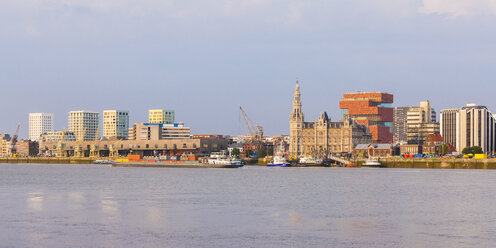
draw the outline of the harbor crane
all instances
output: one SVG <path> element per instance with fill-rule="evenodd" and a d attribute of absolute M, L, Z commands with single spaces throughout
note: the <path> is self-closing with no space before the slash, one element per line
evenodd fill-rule
<path fill-rule="evenodd" d="M 20 126 L 20 124 L 19 122 L 16 130 L 14 134 L 11 138 L 10 143 L 10 156 L 15 157 L 17 156 L 17 152 L 16 145 L 18 139 L 18 135 Z"/>
<path fill-rule="evenodd" d="M 240 107 L 240 111 L 243 117 L 248 130 L 250 134 L 250 142 L 253 143 L 262 143 L 263 141 L 263 127 L 257 124 L 253 123 L 246 113 L 243 109 L 244 108 Z"/>

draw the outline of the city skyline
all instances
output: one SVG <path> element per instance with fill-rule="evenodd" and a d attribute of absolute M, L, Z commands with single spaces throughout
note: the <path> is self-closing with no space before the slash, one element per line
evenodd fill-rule
<path fill-rule="evenodd" d="M 29 0 L 4 2 L 0 11 L 0 80 L 4 94 L 0 99 L 0 104 L 10 108 L 0 108 L 0 133 L 12 133 L 21 121 L 21 137 L 27 137 L 28 113 L 47 112 L 54 114 L 54 126 L 57 130 L 65 127 L 65 116 L 70 110 L 85 109 L 100 112 L 105 109 L 125 109 L 130 111 L 130 123 L 146 121 L 147 110 L 155 108 L 175 109 L 178 119 L 192 127 L 195 133 L 242 134 L 246 132 L 237 107 L 243 106 L 252 120 L 263 126 L 267 134 L 290 133 L 286 123 L 289 117 L 292 91 L 296 75 L 300 74 L 300 82 L 305 89 L 302 99 L 306 113 L 326 111 L 333 120 L 340 119 L 339 100 L 343 94 L 359 90 L 388 92 L 395 96 L 394 106 L 415 106 L 419 101 L 430 100 L 435 109 L 460 108 L 470 102 L 486 106 L 494 112 L 496 105 L 490 90 L 496 77 L 495 62 L 496 50 L 493 45 L 496 14 L 491 1 L 442 0 L 369 2 L 364 0 L 319 2 L 279 1 L 247 1 L 212 3 L 201 1 L 149 1 L 138 6 L 129 1 L 112 2 L 90 1 L 53 1 L 49 3 Z M 317 119 L 317 114 L 307 119 Z"/>

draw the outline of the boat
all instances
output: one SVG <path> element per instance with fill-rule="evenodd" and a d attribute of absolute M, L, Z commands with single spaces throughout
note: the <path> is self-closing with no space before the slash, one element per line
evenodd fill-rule
<path fill-rule="evenodd" d="M 207 164 L 212 165 L 226 165 L 242 167 L 244 165 L 242 161 L 240 159 L 236 159 L 229 156 L 224 153 L 212 153 L 208 159 L 207 160 Z"/>
<path fill-rule="evenodd" d="M 284 157 L 280 155 L 275 155 L 272 160 L 267 164 L 267 166 L 272 167 L 290 167 L 291 165 Z"/>
<path fill-rule="evenodd" d="M 215 164 L 203 163 L 196 161 L 162 161 L 152 162 L 132 161 L 127 162 L 113 162 L 111 167 L 148 167 L 153 168 L 151 167 L 162 168 L 239 168 L 243 166 L 243 164 L 237 163 L 221 163 Z"/>
<path fill-rule="evenodd" d="M 305 156 L 305 157 L 300 158 L 299 163 L 300 165 L 307 166 L 322 166 L 324 162 L 323 159 L 313 157 L 309 156 Z"/>
<path fill-rule="evenodd" d="M 372 159 L 365 160 L 367 161 L 363 164 L 362 163 L 362 167 L 382 167 L 382 164 L 376 159 L 370 158 Z"/>
<path fill-rule="evenodd" d="M 111 164 L 115 161 L 111 160 L 94 160 L 93 163 L 96 164 Z"/>

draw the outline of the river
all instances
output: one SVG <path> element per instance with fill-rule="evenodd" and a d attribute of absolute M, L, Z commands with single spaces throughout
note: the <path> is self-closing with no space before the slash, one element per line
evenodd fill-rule
<path fill-rule="evenodd" d="M 103 165 L 75 165 L 1 164 L 0 169 L 0 247 L 492 247 L 496 246 L 496 171 L 490 170 L 384 169 L 361 168 L 271 168 L 252 166 L 236 169 L 123 168 L 113 168 Z"/>

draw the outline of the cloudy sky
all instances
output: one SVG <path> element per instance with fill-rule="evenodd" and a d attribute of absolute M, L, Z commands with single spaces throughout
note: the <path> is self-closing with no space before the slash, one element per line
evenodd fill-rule
<path fill-rule="evenodd" d="M 194 133 L 240 134 L 247 132 L 238 110 L 241 105 L 253 120 L 264 127 L 268 134 L 289 133 L 288 123 L 296 75 L 300 76 L 303 106 L 308 121 L 317 118 L 320 111 L 327 111 L 333 120 L 340 119 L 338 103 L 343 93 L 358 91 L 383 91 L 395 94 L 395 106 L 417 105 L 420 100 L 431 100 L 436 109 L 457 108 L 469 102 L 485 105 L 496 113 L 495 91 L 496 67 L 496 0 L 310 0 L 306 1 L 286 0 L 48 0 L 0 0 L 0 133 L 13 133 L 18 122 L 22 124 L 21 137 L 27 137 L 28 112 L 47 112 L 55 114 L 55 128 L 59 130 L 67 126 L 67 111 L 84 109 L 100 112 L 105 109 L 122 109 L 131 111 L 131 122 L 146 122 L 148 108 L 176 109 L 176 119 L 191 127 Z"/>

